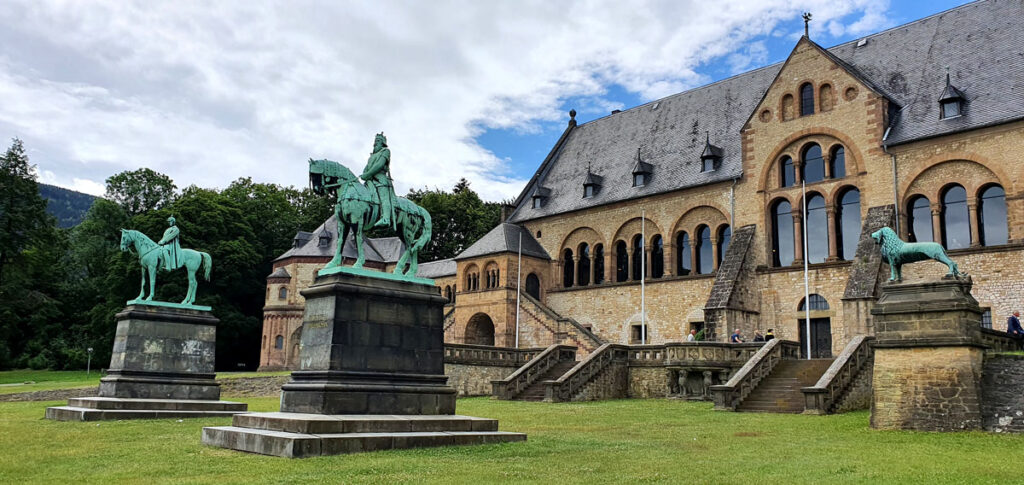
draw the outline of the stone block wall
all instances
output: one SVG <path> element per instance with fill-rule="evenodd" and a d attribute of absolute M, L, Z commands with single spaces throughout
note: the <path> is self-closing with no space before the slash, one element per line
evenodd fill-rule
<path fill-rule="evenodd" d="M 1024 433 L 1024 356 L 1016 355 L 994 355 L 986 357 L 982 373 L 982 415 L 983 425 L 986 430 L 996 432 L 1005 432 Z"/>
<path fill-rule="evenodd" d="M 448 377 L 448 385 L 455 388 L 459 397 L 480 396 L 491 395 L 492 390 L 491 381 L 503 379 L 514 372 L 519 366 L 462 364 L 444 363 L 445 373 Z"/>
<path fill-rule="evenodd" d="M 574 401 L 588 401 L 614 399 L 619 399 L 631 397 L 628 392 L 629 388 L 630 372 L 627 366 L 622 364 L 612 364 L 606 368 L 591 381 L 577 394 L 571 399 Z"/>
<path fill-rule="evenodd" d="M 873 375 L 873 362 L 868 361 L 854 379 L 854 381 L 841 399 L 834 412 L 837 413 L 843 413 L 853 411 L 870 409 L 872 401 L 873 391 L 872 385 Z"/>
<path fill-rule="evenodd" d="M 666 369 L 660 366 L 655 367 L 641 366 L 635 367 L 631 366 L 628 371 L 629 385 L 628 397 L 633 398 L 663 398 L 668 396 L 669 390 L 668 375 Z"/>
<path fill-rule="evenodd" d="M 983 351 L 978 347 L 957 346 L 953 347 L 929 347 L 877 349 L 875 354 L 874 375 L 874 395 L 871 420 L 872 427 L 880 429 L 908 429 L 928 431 L 952 431 L 980 429 L 982 424 L 979 419 L 981 404 L 979 400 L 981 385 Z M 910 388 L 915 392 L 906 392 Z"/>

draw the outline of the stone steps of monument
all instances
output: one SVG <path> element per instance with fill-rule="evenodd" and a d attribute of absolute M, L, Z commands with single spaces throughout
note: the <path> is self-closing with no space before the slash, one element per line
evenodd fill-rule
<path fill-rule="evenodd" d="M 231 426 L 203 428 L 202 442 L 208 445 L 261 454 L 295 458 L 394 449 L 425 447 L 471 445 L 525 441 L 526 434 L 497 431 L 497 420 L 454 415 L 323 415 L 288 413 L 252 413 L 236 415 Z"/>
<path fill-rule="evenodd" d="M 545 396 L 545 390 L 544 381 L 557 379 L 574 367 L 578 362 L 574 360 L 568 360 L 559 362 L 550 368 L 547 372 L 519 394 L 513 398 L 514 400 L 527 401 L 542 401 Z"/>
<path fill-rule="evenodd" d="M 151 399 L 129 398 L 90 397 L 68 399 L 68 406 L 82 408 L 106 410 L 189 411 L 231 411 L 235 413 L 246 411 L 248 406 L 244 403 L 215 400 Z"/>
<path fill-rule="evenodd" d="M 61 406 L 57 407 L 47 407 L 44 418 L 59 421 L 94 421 L 140 419 L 163 419 L 186 418 L 222 417 L 231 417 L 240 411 L 211 410 L 203 411 L 169 410 L 98 409 L 69 406 Z"/>
<path fill-rule="evenodd" d="M 778 363 L 769 376 L 762 380 L 754 390 L 737 406 L 737 411 L 749 412 L 796 413 L 803 412 L 805 400 L 801 388 L 814 385 L 832 363 L 834 359 L 813 359 L 809 360 L 784 360 Z"/>

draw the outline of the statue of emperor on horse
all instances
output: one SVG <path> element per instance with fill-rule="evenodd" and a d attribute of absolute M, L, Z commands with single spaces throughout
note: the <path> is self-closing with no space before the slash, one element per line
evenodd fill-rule
<path fill-rule="evenodd" d="M 358 255 L 352 268 L 361 268 L 365 261 L 363 242 L 366 228 L 389 227 L 396 232 L 406 247 L 394 270 L 394 274 L 410 278 L 416 275 L 418 264 L 418 253 L 430 241 L 432 224 L 429 213 L 408 199 L 396 196 L 390 172 L 390 150 L 383 132 L 375 136 L 374 146 L 363 173 L 358 177 L 342 164 L 325 159 L 309 161 L 310 188 L 317 194 L 337 193 L 335 216 L 342 231 L 333 258 L 323 269 L 341 266 L 343 246 L 350 233 L 354 233 L 355 243 Z"/>
<path fill-rule="evenodd" d="M 205 280 L 209 281 L 212 267 L 212 259 L 208 253 L 182 248 L 180 244 L 180 230 L 176 225 L 176 219 L 172 216 L 167 219 L 168 226 L 159 242 L 155 242 L 141 232 L 122 228 L 120 246 L 122 251 L 134 250 L 138 255 L 141 268 L 141 290 L 135 301 L 152 301 L 155 293 L 156 277 L 159 270 L 170 272 L 185 267 L 188 278 L 188 289 L 182 305 L 194 305 L 197 287 L 196 272 L 203 266 Z M 147 274 L 149 281 L 149 294 L 146 295 Z"/>

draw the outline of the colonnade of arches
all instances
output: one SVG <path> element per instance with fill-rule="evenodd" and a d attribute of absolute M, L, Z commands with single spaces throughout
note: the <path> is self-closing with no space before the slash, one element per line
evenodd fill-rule
<path fill-rule="evenodd" d="M 802 263 L 806 256 L 808 263 L 822 263 L 828 261 L 850 260 L 854 258 L 861 231 L 861 205 L 859 188 L 851 186 L 843 187 L 832 196 L 816 191 L 808 191 L 806 195 L 806 222 L 804 216 L 803 200 L 792 201 L 784 196 L 773 199 L 769 205 L 768 218 L 771 231 L 771 261 L 773 266 L 786 266 Z M 807 245 L 803 244 L 805 225 Z"/>
<path fill-rule="evenodd" d="M 945 185 L 934 201 L 922 193 L 915 193 L 907 197 L 905 211 L 907 223 L 905 232 L 909 241 L 916 242 L 932 241 L 941 243 L 947 250 L 983 246 L 991 246 L 1007 244 L 1009 240 L 1006 195 L 1002 186 L 994 182 L 982 186 L 973 194 L 969 194 L 965 187 L 956 183 Z"/>

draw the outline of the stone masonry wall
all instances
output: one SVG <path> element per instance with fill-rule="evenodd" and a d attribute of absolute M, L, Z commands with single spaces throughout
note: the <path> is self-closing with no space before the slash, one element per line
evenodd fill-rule
<path fill-rule="evenodd" d="M 581 391 L 572 398 L 573 401 L 588 401 L 612 399 L 618 399 L 630 397 L 628 393 L 629 386 L 630 372 L 626 365 L 622 364 L 613 364 L 606 368 L 588 383 L 584 387 Z"/>
<path fill-rule="evenodd" d="M 491 381 L 503 379 L 515 371 L 518 367 L 512 366 L 478 365 L 444 363 L 445 373 L 448 377 L 448 385 L 456 389 L 459 397 L 491 395 L 492 390 Z"/>
<path fill-rule="evenodd" d="M 662 398 L 667 397 L 669 389 L 667 372 L 664 367 L 632 366 L 629 369 L 629 398 Z"/>
<path fill-rule="evenodd" d="M 982 417 L 984 428 L 989 431 L 998 432 L 1005 432 L 1024 433 L 1024 356 L 1010 355 L 1000 355 L 996 356 L 987 356 L 983 367 L 982 388 Z"/>
<path fill-rule="evenodd" d="M 872 406 L 872 427 L 878 429 L 914 429 L 930 431 L 951 431 L 980 428 L 982 423 L 977 421 L 980 405 L 977 398 L 980 394 L 982 371 L 982 350 L 975 347 L 958 346 L 954 347 L 931 347 L 876 349 L 874 369 L 874 398 Z M 917 390 L 912 394 L 899 391 L 908 388 Z"/>

